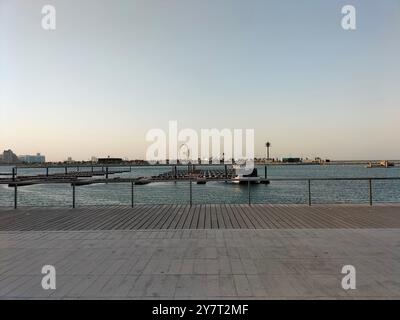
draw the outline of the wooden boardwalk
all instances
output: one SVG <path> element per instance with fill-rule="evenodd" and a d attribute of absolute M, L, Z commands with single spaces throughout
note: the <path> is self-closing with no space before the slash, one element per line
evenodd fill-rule
<path fill-rule="evenodd" d="M 168 229 L 331 229 L 400 228 L 400 205 L 379 205 L 375 206 L 355 205 L 316 205 L 311 207 L 304 205 L 269 205 L 261 204 L 249 206 L 244 204 L 233 205 L 229 204 L 211 204 L 209 205 L 140 205 L 133 208 L 125 207 L 85 207 L 73 209 L 69 208 L 42 208 L 0 209 L 0 231 L 46 231 L 87 230 L 121 230 Z"/>

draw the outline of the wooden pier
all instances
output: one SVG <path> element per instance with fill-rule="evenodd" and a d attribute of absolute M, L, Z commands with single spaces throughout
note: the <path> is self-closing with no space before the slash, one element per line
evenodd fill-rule
<path fill-rule="evenodd" d="M 127 207 L 82 207 L 74 209 L 68 208 L 42 208 L 0 209 L 0 231 L 25 231 L 72 230 L 134 230 L 155 229 L 159 230 L 200 229 L 335 229 L 392 228 L 400 228 L 400 205 L 378 205 L 373 207 L 362 205 L 317 205 L 310 207 L 306 205 L 282 205 L 260 204 L 251 205 L 239 204 L 235 205 L 231 204 L 209 204 L 205 205 L 137 205 L 133 208 Z"/>

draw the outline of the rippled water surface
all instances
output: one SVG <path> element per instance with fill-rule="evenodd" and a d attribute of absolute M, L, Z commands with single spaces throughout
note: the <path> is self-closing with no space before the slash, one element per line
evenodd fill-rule
<path fill-rule="evenodd" d="M 372 177 L 400 177 L 400 167 L 388 168 L 366 168 L 360 165 L 294 165 L 288 166 L 268 166 L 268 178 L 349 178 Z M 313 203 L 367 203 L 369 199 L 369 190 L 368 181 L 312 181 L 311 192 Z M 252 203 L 306 203 L 308 199 L 308 186 L 306 181 L 271 181 L 270 185 L 251 185 L 250 195 Z M 76 187 L 76 200 L 77 206 L 88 205 L 129 205 L 131 200 L 131 184 L 95 184 Z M 72 187 L 68 184 L 54 184 L 50 185 L 35 185 L 18 188 L 18 206 L 72 206 Z M 134 187 L 134 203 L 148 204 L 157 203 L 157 204 L 188 203 L 190 194 L 189 187 L 189 182 L 162 182 Z M 229 184 L 222 182 L 209 182 L 204 185 L 192 184 L 193 204 L 208 203 L 247 203 L 249 195 L 247 186 Z M 373 202 L 400 202 L 400 180 L 373 181 Z M 131 172 L 109 176 L 129 177 L 152 176 L 169 170 L 169 167 L 133 167 Z M 0 185 L 0 206 L 12 206 L 14 199 L 14 190 L 4 185 Z M 28 175 L 45 173 L 45 169 L 18 169 L 18 175 Z M 64 172 L 64 168 L 50 169 L 50 173 Z M 11 172 L 11 167 L 2 166 L 0 172 Z M 264 166 L 258 166 L 259 175 L 264 176 Z"/>

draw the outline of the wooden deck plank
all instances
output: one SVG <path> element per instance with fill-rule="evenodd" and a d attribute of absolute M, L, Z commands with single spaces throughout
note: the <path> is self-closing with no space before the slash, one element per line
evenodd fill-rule
<path fill-rule="evenodd" d="M 209 207 L 210 211 L 211 227 L 213 229 L 219 229 L 219 225 L 217 215 L 216 208 L 214 204 L 210 204 Z"/>
<path fill-rule="evenodd" d="M 224 229 L 226 228 L 223 215 L 222 214 L 222 206 L 214 204 L 213 206 L 214 206 L 216 216 L 218 223 L 218 229 Z"/>
<path fill-rule="evenodd" d="M 240 211 L 239 207 L 238 206 L 240 205 L 235 205 L 233 206 L 232 207 L 232 212 L 236 219 L 239 225 L 239 228 L 248 229 L 246 228 L 251 228 L 250 224 L 248 225 L 245 221 L 243 216 Z"/>
<path fill-rule="evenodd" d="M 249 229 L 250 228 L 254 229 L 256 228 L 260 228 L 260 225 L 257 218 L 256 217 L 253 213 L 251 206 L 241 204 L 239 205 L 238 206 L 238 211 L 239 213 L 242 217 Z"/>
<path fill-rule="evenodd" d="M 273 223 L 274 228 L 279 228 L 277 229 L 286 228 L 288 227 L 283 223 L 282 222 L 282 218 L 278 216 L 276 216 L 274 208 L 274 205 L 270 205 L 272 206 L 264 207 L 266 206 L 259 207 L 259 208 L 263 215 L 268 217 L 268 218 L 271 222 L 272 225 Z"/>
<path fill-rule="evenodd" d="M 300 226 L 305 228 L 309 226 L 313 226 L 316 228 L 322 227 L 324 226 L 324 222 L 320 220 L 320 216 L 317 219 L 316 215 L 319 215 L 316 211 L 310 208 L 303 208 L 299 210 L 298 210 L 296 215 L 293 215 L 292 211 L 289 206 L 283 209 L 288 212 L 287 213 L 288 215 L 291 219 L 295 220 L 296 224 Z M 334 222 L 333 224 L 331 220 L 326 224 L 330 227 L 335 227 Z"/>
<path fill-rule="evenodd" d="M 128 214 L 126 219 L 120 222 L 121 223 L 114 228 L 121 228 L 125 226 L 127 226 L 133 223 L 139 219 L 146 210 L 144 207 L 141 211 L 141 208 L 139 207 L 136 207 L 132 208 L 128 208 Z"/>
<path fill-rule="evenodd" d="M 170 212 L 167 212 L 164 216 L 159 218 L 153 225 L 152 229 L 168 229 L 169 226 L 171 222 L 183 207 L 181 206 L 175 205 L 177 206 L 172 207 Z"/>
<path fill-rule="evenodd" d="M 70 209 L 67 209 L 64 214 L 57 212 L 56 218 L 40 219 L 41 220 L 36 219 L 25 228 L 41 228 L 45 226 L 46 228 L 51 230 L 52 228 L 56 229 L 61 226 L 67 230 L 67 226 L 73 223 L 77 223 L 80 221 L 84 222 L 90 217 L 80 217 L 74 212 Z M 31 212 L 30 214 L 34 216 L 38 216 L 41 211 Z M 91 209 L 86 215 L 91 215 Z"/>
<path fill-rule="evenodd" d="M 224 222 L 226 228 L 231 229 L 233 228 L 233 226 L 227 211 L 228 211 L 227 206 L 226 204 L 222 204 L 224 205 L 220 205 L 220 207 Z"/>
<path fill-rule="evenodd" d="M 155 218 L 150 221 L 149 219 L 149 223 L 146 223 L 144 227 L 147 229 L 157 229 L 156 226 L 157 225 L 159 221 L 163 221 L 164 218 L 165 220 L 168 214 L 173 214 L 174 210 L 176 209 L 178 205 L 166 205 L 166 210 L 162 211 L 164 212 L 159 214 L 155 213 L 154 212 Z"/>
<path fill-rule="evenodd" d="M 152 206 L 148 205 L 143 205 L 144 209 L 142 210 L 139 209 L 143 206 L 139 206 L 135 205 L 133 209 L 137 212 L 136 218 L 131 221 L 125 226 L 127 230 L 128 229 L 135 229 L 135 225 L 136 226 L 147 217 L 152 214 L 153 210 L 158 210 Z"/>
<path fill-rule="evenodd" d="M 296 229 L 379 228 L 400 228 L 400 205 L 365 206 L 359 205 L 316 205 L 312 206 L 302 205 L 270 205 L 258 204 L 250 206 L 242 204 L 203 204 L 190 206 L 186 204 L 182 205 L 137 205 L 133 208 L 124 206 L 110 207 L 82 207 L 74 209 L 68 208 L 23 208 L 15 210 L 0 209 L 0 231 L 59 230 L 119 230 L 142 229 L 239 229 Z"/>
<path fill-rule="evenodd" d="M 107 229 L 109 229 L 108 228 L 112 230 L 119 229 L 130 222 L 135 216 L 135 211 L 130 208 L 126 208 L 123 212 L 123 217 L 122 215 L 121 219 L 116 219 L 116 221 L 115 222 L 111 222 Z M 122 208 L 121 211 L 123 210 Z"/>
<path fill-rule="evenodd" d="M 251 207 L 251 210 L 246 210 L 246 206 L 244 205 L 241 206 L 241 207 L 243 211 L 244 212 L 246 213 L 250 221 L 252 221 L 253 224 L 256 229 L 261 229 L 265 228 L 265 224 L 263 220 L 259 217 L 258 212 Z"/>
<path fill-rule="evenodd" d="M 179 206 L 177 212 L 176 210 L 176 214 L 172 216 L 167 220 L 166 224 L 162 226 L 162 228 L 169 229 L 176 229 L 176 227 L 179 223 L 180 221 L 182 224 L 187 217 L 187 215 L 185 211 L 187 206 L 188 205 L 181 205 L 183 206 Z"/>
<path fill-rule="evenodd" d="M 269 209 L 270 211 L 272 207 L 271 205 L 267 208 L 264 206 L 260 204 L 261 205 L 253 205 L 253 210 L 258 213 L 258 214 L 260 217 L 264 222 L 265 223 L 264 228 L 270 229 L 274 229 L 279 228 L 279 227 L 267 213 Z"/>
<path fill-rule="evenodd" d="M 311 220 L 314 224 L 319 224 L 320 227 L 327 225 L 333 228 L 340 226 L 343 228 L 351 228 L 351 226 L 355 223 L 350 220 L 345 221 L 335 214 L 336 215 L 329 215 L 329 217 L 326 217 L 324 213 L 325 213 L 326 209 L 320 208 L 315 208 L 313 207 L 308 210 L 307 214 L 303 213 L 304 216 L 308 216 L 306 217 Z"/>
<path fill-rule="evenodd" d="M 210 215 L 210 228 L 213 229 L 218 229 L 218 223 L 215 206 L 213 204 L 209 204 L 207 205 Z"/>
<path fill-rule="evenodd" d="M 175 225 L 175 229 L 190 229 L 195 210 L 196 210 L 196 206 L 191 207 L 193 206 L 186 205 L 185 209 L 185 213 L 186 217 L 182 219 L 180 219 L 178 223 Z"/>
<path fill-rule="evenodd" d="M 129 227 L 129 229 L 140 229 L 143 224 L 154 216 L 154 212 L 160 211 L 164 210 L 165 205 L 156 205 L 153 207 L 154 206 L 149 206 L 150 208 L 149 210 L 145 212 L 141 218 Z"/>
<path fill-rule="evenodd" d="M 230 204 L 228 205 L 227 206 L 227 213 L 232 224 L 232 228 L 236 229 L 240 227 L 235 215 L 234 215 L 233 211 L 234 206 Z"/>
<path fill-rule="evenodd" d="M 193 207 L 189 205 L 185 205 L 185 208 L 181 218 L 174 227 L 174 229 L 189 229 L 184 227 L 185 225 L 189 225 L 190 227 L 191 220 L 193 216 L 193 212 L 195 207 Z"/>
<path fill-rule="evenodd" d="M 262 222 L 262 228 L 266 229 L 277 228 L 277 227 L 273 222 L 271 218 L 267 215 L 263 209 L 263 205 L 255 205 L 251 206 L 253 207 L 254 214 L 258 216 Z M 266 209 L 264 210 L 268 210 L 270 209 Z"/>
<path fill-rule="evenodd" d="M 197 228 L 200 229 L 204 229 L 205 227 L 205 205 L 201 204 L 199 210 L 199 218 Z"/>
<path fill-rule="evenodd" d="M 205 214 L 205 224 L 204 228 L 207 229 L 211 229 L 212 227 L 211 220 L 210 205 L 206 204 L 204 204 Z"/>
<path fill-rule="evenodd" d="M 14 213 L 15 217 L 11 220 L 7 219 L 6 221 L 2 221 L 2 223 L 7 224 L 7 221 L 15 222 L 12 224 L 17 228 L 21 227 L 23 230 L 28 229 L 33 225 L 36 226 L 40 226 L 41 223 L 46 222 L 48 226 L 51 222 L 58 221 L 69 218 L 67 214 L 69 210 L 68 208 L 65 208 L 58 210 L 52 214 L 50 213 L 53 211 L 46 212 L 45 214 L 39 215 L 36 213 L 42 211 L 35 211 L 31 209 L 26 211 L 23 209 L 25 213 L 24 215 L 15 215 L 15 211 Z M 29 224 L 26 222 L 29 221 Z"/>
<path fill-rule="evenodd" d="M 202 205 L 196 205 L 193 210 L 193 216 L 189 229 L 198 229 L 199 214 L 201 206 Z"/>

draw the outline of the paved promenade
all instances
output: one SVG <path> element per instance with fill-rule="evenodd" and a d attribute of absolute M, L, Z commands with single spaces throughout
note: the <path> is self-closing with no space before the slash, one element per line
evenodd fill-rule
<path fill-rule="evenodd" d="M 239 225 L 236 229 L 223 227 L 212 229 L 199 224 L 193 229 L 173 227 L 143 228 L 132 228 L 133 220 L 126 224 L 131 208 L 75 209 L 36 209 L 0 210 L 0 256 L 0 299 L 64 299 L 77 298 L 110 299 L 208 299 L 247 299 L 292 299 L 331 298 L 338 299 L 369 298 L 400 299 L 400 207 L 396 206 L 322 206 L 309 208 L 304 206 L 274 206 L 275 221 L 272 219 L 271 206 L 243 206 L 243 212 L 249 213 L 256 208 L 258 221 L 270 221 L 269 228 L 257 226 L 245 228 Z M 341 272 L 343 265 L 353 265 L 356 269 L 356 290 L 345 290 L 340 286 L 343 276 Z M 53 265 L 56 269 L 56 290 L 44 290 L 41 285 L 43 265 Z M 103 219 L 103 228 L 92 224 L 92 216 L 84 212 L 96 212 L 99 224 Z M 38 219 L 35 225 L 28 227 L 30 219 Z M 157 209 L 152 213 L 157 217 L 163 213 Z M 318 221 L 316 217 L 320 211 L 323 215 Z M 282 216 L 277 215 L 280 208 L 283 212 Z M 81 219 L 79 225 L 76 220 L 79 215 Z M 65 224 L 68 219 L 76 222 Z M 315 219 L 321 226 L 316 228 Z"/>

